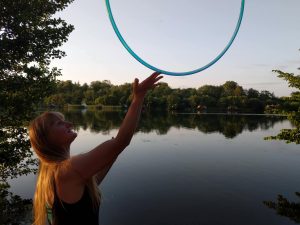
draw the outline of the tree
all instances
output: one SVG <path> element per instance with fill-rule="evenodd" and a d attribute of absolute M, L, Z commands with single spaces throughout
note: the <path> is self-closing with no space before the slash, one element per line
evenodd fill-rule
<path fill-rule="evenodd" d="M 167 101 L 168 109 L 173 110 L 177 110 L 179 108 L 180 100 L 180 96 L 177 91 L 175 91 L 167 97 Z"/>
<path fill-rule="evenodd" d="M 24 110 L 30 111 L 34 105 L 38 103 L 45 97 L 52 93 L 56 77 L 62 73 L 56 68 L 49 68 L 51 59 L 64 57 L 66 53 L 58 49 L 67 39 L 74 27 L 68 24 L 60 18 L 53 18 L 54 14 L 62 10 L 74 0 L 40 0 L 22 1 L 1 0 L 0 7 L 0 77 L 1 121 L 7 121 L 7 115 L 17 115 L 20 110 L 24 116 Z"/>
<path fill-rule="evenodd" d="M 300 109 L 299 104 L 300 96 L 299 91 L 292 93 L 290 97 L 284 98 L 284 103 L 288 103 L 295 102 L 298 104 L 295 108 L 289 106 L 289 104 L 284 104 L 283 114 L 284 112 L 288 117 L 288 118 L 295 127 L 296 128 L 290 129 L 282 129 L 278 135 L 264 138 L 270 140 L 283 140 L 287 143 L 293 143 L 300 144 Z M 290 218 L 293 222 L 300 223 L 300 205 L 299 201 L 295 202 L 290 201 L 282 195 L 279 194 L 277 198 L 277 202 L 271 201 L 264 201 L 263 203 L 268 207 L 272 209 L 276 210 L 277 214 Z M 278 70 L 273 70 L 273 72 L 277 73 L 279 78 L 281 78 L 287 81 L 289 85 L 289 87 L 293 87 L 300 90 L 300 75 L 295 75 L 292 73 L 288 73 Z M 296 196 L 300 197 L 300 192 L 295 192 Z"/>
<path fill-rule="evenodd" d="M 259 98 L 259 91 L 256 90 L 252 88 L 250 88 L 250 89 L 246 91 L 246 94 L 248 98 Z"/>
<path fill-rule="evenodd" d="M 66 53 L 58 49 L 66 41 L 69 35 L 73 31 L 74 27 L 68 24 L 63 20 L 59 18 L 55 18 L 52 16 L 66 7 L 74 0 L 21 0 L 17 1 L 7 0 L 0 0 L 0 119 L 1 123 L 0 128 L 0 194 L 0 202 L 5 203 L 4 207 L 9 207 L 10 211 L 17 210 L 11 202 L 6 200 L 10 195 L 1 193 L 7 193 L 7 178 L 29 173 L 36 170 L 35 163 L 37 162 L 31 158 L 32 154 L 28 138 L 26 126 L 28 125 L 28 120 L 32 117 L 36 105 L 41 102 L 54 91 L 57 76 L 61 74 L 60 70 L 56 68 L 50 68 L 50 62 L 52 59 L 64 57 Z M 11 222 L 7 217 L 6 221 Z"/>
<path fill-rule="evenodd" d="M 300 111 L 299 102 L 296 103 L 298 103 L 298 107 L 294 108 L 293 107 L 291 112 L 291 108 L 287 109 L 285 109 L 289 120 L 290 120 L 295 127 L 294 129 L 282 129 L 280 133 L 275 136 L 267 137 L 264 139 L 279 140 L 284 140 L 288 143 L 293 143 L 300 144 Z M 288 81 L 290 87 L 292 87 L 296 88 L 300 90 L 300 75 L 295 75 L 291 73 L 286 73 L 279 70 L 274 70 L 278 75 L 279 78 L 283 78 L 284 80 Z M 293 102 L 295 98 L 297 99 L 299 95 L 298 96 L 298 92 L 297 92 L 293 94 L 292 93 L 292 97 L 286 99 L 287 102 Z"/>
<path fill-rule="evenodd" d="M 223 96 L 234 96 L 235 89 L 239 86 L 238 85 L 236 82 L 232 81 L 227 81 L 222 85 L 223 89 Z"/>
<path fill-rule="evenodd" d="M 95 94 L 93 89 L 88 89 L 84 94 L 85 99 L 84 99 L 86 104 L 90 104 L 91 105 L 95 104 Z"/>
<path fill-rule="evenodd" d="M 26 130 L 19 125 L 24 125 L 24 121 L 30 118 L 35 105 L 40 102 L 54 90 L 56 77 L 60 75 L 60 70 L 49 67 L 51 59 L 63 57 L 66 53 L 58 49 L 65 41 L 74 28 L 59 18 L 52 18 L 55 13 L 64 9 L 73 0 L 41 0 L 21 1 L 1 0 L 0 5 L 0 103 L 0 119 L 1 123 L 0 132 L 0 145 L 1 161 L 2 165 L 7 166 L 11 162 L 11 158 L 18 159 L 17 155 L 13 157 L 11 155 L 7 156 L 2 154 L 9 146 L 13 147 L 10 152 L 18 155 L 19 151 L 12 150 L 17 147 L 17 143 L 22 143 L 19 137 L 23 137 L 25 142 L 27 143 L 24 150 L 28 148 L 28 140 L 25 134 Z"/>

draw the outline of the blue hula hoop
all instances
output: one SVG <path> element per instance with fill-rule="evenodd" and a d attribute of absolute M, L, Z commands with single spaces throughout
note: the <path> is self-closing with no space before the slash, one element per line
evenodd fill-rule
<path fill-rule="evenodd" d="M 166 75 L 179 76 L 184 76 L 194 74 L 202 71 L 208 68 L 214 64 L 225 54 L 232 44 L 237 35 L 238 32 L 241 24 L 244 12 L 244 10 L 245 0 L 241 0 L 241 5 L 239 17 L 235 30 L 229 42 L 222 52 L 214 59 L 209 63 L 202 67 L 191 71 L 183 72 L 172 72 L 160 69 L 149 64 L 139 57 L 128 45 L 122 36 L 116 24 L 111 10 L 110 2 L 109 0 L 105 0 L 108 14 L 109 16 L 110 21 L 115 32 L 117 36 L 122 44 L 133 57 L 142 64 L 152 70 L 155 71 L 159 72 Z"/>

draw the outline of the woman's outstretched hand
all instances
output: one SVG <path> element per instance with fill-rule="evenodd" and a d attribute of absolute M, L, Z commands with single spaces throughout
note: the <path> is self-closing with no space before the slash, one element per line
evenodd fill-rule
<path fill-rule="evenodd" d="M 157 82 L 164 76 L 159 76 L 160 74 L 160 72 L 155 72 L 143 81 L 140 84 L 139 81 L 136 77 L 133 83 L 133 97 L 136 98 L 144 98 L 148 90 L 152 89 L 158 85 Z"/>

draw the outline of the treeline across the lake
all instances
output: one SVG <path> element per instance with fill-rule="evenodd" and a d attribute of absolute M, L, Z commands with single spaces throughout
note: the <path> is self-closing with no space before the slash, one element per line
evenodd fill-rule
<path fill-rule="evenodd" d="M 228 111 L 239 112 L 262 112 L 266 109 L 271 112 L 278 108 L 282 104 L 284 100 L 275 96 L 274 94 L 268 91 L 259 91 L 252 88 L 246 89 L 239 85 L 233 81 L 226 81 L 223 85 L 217 86 L 209 85 L 205 85 L 198 88 L 185 88 L 187 89 L 172 88 L 166 83 L 163 82 L 148 94 L 145 99 L 145 107 L 151 109 L 183 111 L 199 111 L 220 112 Z M 58 81 L 56 85 L 56 89 L 55 93 L 45 98 L 43 102 L 43 106 L 62 107 L 68 105 L 75 105 L 79 106 L 92 105 L 105 106 L 109 105 L 126 107 L 130 104 L 131 98 L 131 84 L 127 83 L 120 85 L 113 85 L 109 80 L 99 81 L 94 81 L 89 84 L 84 83 L 82 86 L 79 82 L 65 81 Z"/>

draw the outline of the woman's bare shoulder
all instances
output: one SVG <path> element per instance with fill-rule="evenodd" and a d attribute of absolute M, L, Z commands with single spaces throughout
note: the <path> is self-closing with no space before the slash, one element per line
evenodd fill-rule
<path fill-rule="evenodd" d="M 76 169 L 76 166 L 73 165 L 79 162 L 76 162 L 80 160 L 80 155 L 76 155 L 76 156 L 71 157 L 68 159 L 59 164 L 56 175 L 56 179 L 61 182 L 64 183 L 69 183 L 73 185 L 85 185 L 86 182 L 81 175 Z"/>
<path fill-rule="evenodd" d="M 69 159 L 59 166 L 57 172 L 55 176 L 55 183 L 58 196 L 60 199 L 67 203 L 74 203 L 80 199 L 83 193 L 84 189 L 86 183 L 78 173 L 72 166 L 72 158 Z"/>

